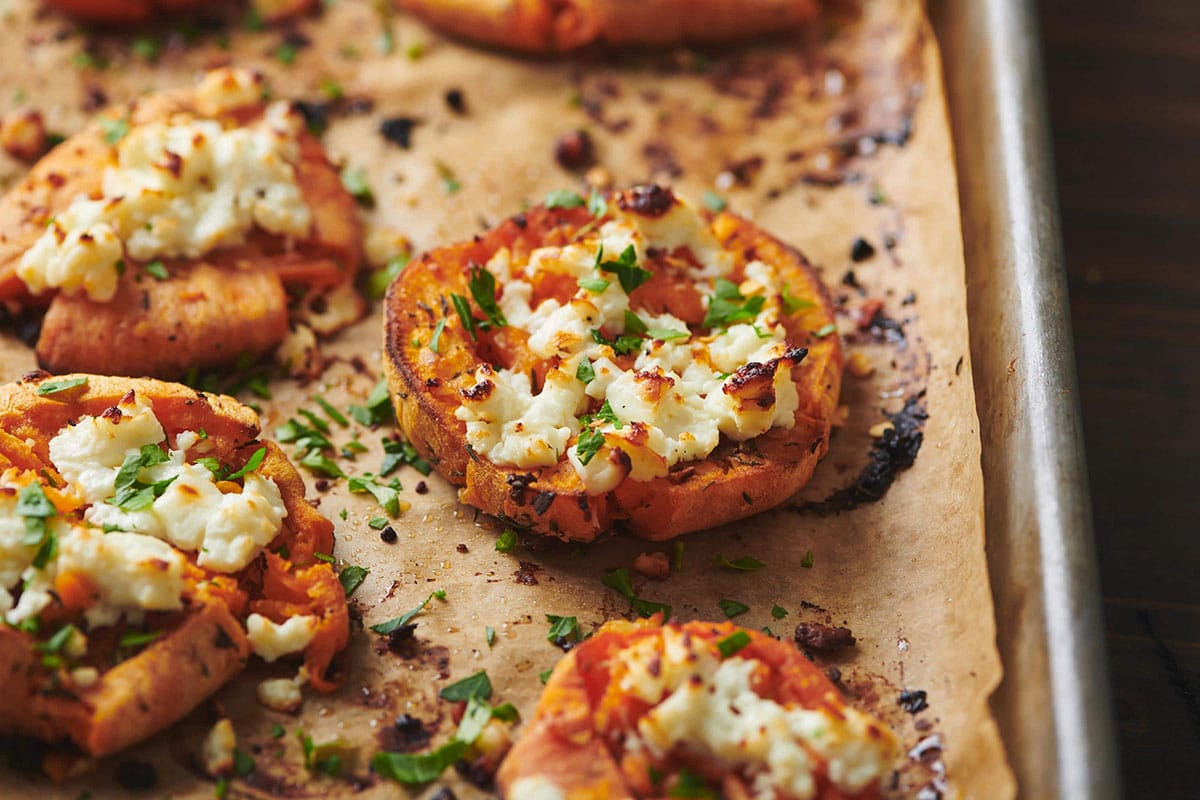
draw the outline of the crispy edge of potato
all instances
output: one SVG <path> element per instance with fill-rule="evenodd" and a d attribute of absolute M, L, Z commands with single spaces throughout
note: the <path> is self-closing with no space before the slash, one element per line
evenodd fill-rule
<path fill-rule="evenodd" d="M 565 53 L 597 42 L 613 46 L 659 46 L 689 42 L 728 41 L 789 31 L 812 21 L 820 11 L 817 0 L 592 0 L 569 0 L 565 2 L 538 0 L 395 0 L 396 6 L 455 36 L 507 49 L 537 54 Z"/>
<path fill-rule="evenodd" d="M 498 246 L 525 248 L 532 233 L 544 226 L 548 236 L 582 218 L 577 209 L 549 211 L 540 207 L 526 211 L 520 224 L 510 219 L 476 241 L 433 250 L 409 266 L 390 287 L 385 300 L 384 365 L 399 427 L 414 446 L 460 491 L 460 500 L 513 523 L 568 540 L 590 541 L 619 526 L 645 539 L 661 540 L 741 519 L 783 503 L 809 481 L 819 461 L 825 455 L 840 388 L 843 357 L 839 336 L 807 337 L 808 355 L 792 371 L 802 394 L 793 429 L 774 429 L 739 446 L 724 441 L 709 459 L 684 465 L 665 477 L 641 483 L 626 479 L 611 493 L 589 496 L 566 462 L 536 470 L 496 465 L 470 451 L 465 439 L 465 425 L 455 417 L 457 382 L 469 381 L 480 358 L 452 313 L 442 332 L 439 354 L 427 353 L 427 346 L 413 347 L 413 340 L 437 314 L 422 311 L 439 305 L 429 292 L 466 291 L 460 263 L 485 263 Z M 805 257 L 747 220 L 726 212 L 712 216 L 713 230 L 728 250 L 747 252 L 785 266 L 791 293 L 816 301 L 814 306 L 784 320 L 793 338 L 835 321 L 831 295 Z M 703 493 L 704 504 L 689 501 Z M 717 460 L 726 462 L 714 475 Z"/>
<path fill-rule="evenodd" d="M 39 365 L 50 372 L 70 372 L 86 367 L 89 371 L 111 375 L 146 374 L 173 377 L 185 374 L 190 369 L 208 369 L 232 362 L 245 355 L 258 358 L 270 352 L 287 335 L 289 320 L 286 294 L 277 273 L 249 271 L 243 273 L 199 263 L 160 282 L 145 275 L 139 283 L 131 272 L 123 276 L 116 296 L 109 302 L 97 302 L 81 295 L 56 294 L 45 315 L 35 350 Z"/>

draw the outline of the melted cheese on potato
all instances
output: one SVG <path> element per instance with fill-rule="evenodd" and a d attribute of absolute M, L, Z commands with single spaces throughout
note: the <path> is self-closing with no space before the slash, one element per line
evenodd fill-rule
<path fill-rule="evenodd" d="M 52 462 L 82 500 L 90 504 L 83 517 L 93 524 L 157 537 L 186 552 L 197 552 L 198 565 L 220 572 L 235 572 L 247 566 L 278 533 L 287 511 L 276 483 L 253 472 L 246 474 L 241 492 L 222 492 L 209 468 L 186 462 L 187 452 L 201 441 L 195 433 L 180 433 L 167 461 L 141 470 L 144 483 L 172 480 L 146 510 L 126 511 L 106 501 L 114 496 L 114 482 L 126 455 L 137 454 L 144 445 L 161 445 L 167 437 L 150 406 L 136 398 L 119 406 L 119 418 L 85 416 L 75 425 L 64 428 L 48 444 Z"/>
<path fill-rule="evenodd" d="M 83 292 L 98 302 L 113 298 L 125 255 L 142 262 L 157 258 L 195 258 L 221 247 L 240 245 L 254 227 L 275 234 L 302 237 L 309 233 L 313 217 L 297 183 L 295 165 L 300 159 L 298 136 L 302 123 L 286 102 L 272 104 L 261 120 L 249 126 L 226 128 L 221 122 L 182 115 L 174 119 L 135 126 L 116 144 L 115 164 L 104 169 L 101 198 L 80 197 L 50 222 L 45 232 L 23 256 L 16 272 L 34 295 L 54 288 L 73 293 Z M 227 78 L 201 93 L 200 99 L 217 109 L 244 104 L 254 81 Z"/>
<path fill-rule="evenodd" d="M 734 656 L 722 659 L 711 644 L 665 628 L 662 639 L 647 639 L 620 655 L 613 674 L 620 689 L 653 706 L 638 722 L 636 736 L 627 741 L 628 748 L 643 748 L 658 760 L 680 747 L 692 754 L 701 753 L 746 776 L 756 797 L 775 797 L 781 794 L 802 800 L 816 796 L 818 762 L 824 762 L 832 784 L 850 795 L 861 791 L 874 781 L 882 779 L 890 772 L 895 739 L 867 716 L 847 706 L 834 711 L 782 705 L 758 694 L 753 688 L 768 669 L 758 661 Z"/>
<path fill-rule="evenodd" d="M 534 250 L 525 264 L 517 264 L 508 250 L 499 251 L 486 266 L 502 288 L 498 304 L 508 323 L 529 333 L 528 348 L 537 357 L 552 363 L 540 392 L 535 392 L 528 375 L 482 366 L 475 372 L 475 386 L 464 391 L 457 417 L 466 422 L 467 440 L 473 450 L 497 464 L 527 468 L 549 466 L 565 455 L 591 495 L 611 490 L 627 473 L 636 481 L 665 476 L 673 464 L 706 458 L 717 446 L 722 435 L 737 441 L 755 438 L 773 427 L 792 428 L 799 398 L 785 354 L 789 351 L 784 327 L 778 323 L 782 282 L 773 267 L 757 260 L 748 265 L 739 289 L 745 297 L 762 296 L 762 305 L 754 319 L 695 336 L 685 322 L 669 314 L 638 314 L 651 334 L 637 343 L 633 369 L 619 369 L 613 345 L 597 341 L 593 331 L 625 332 L 631 302 L 615 274 L 599 270 L 597 261 L 613 259 L 632 245 L 641 265 L 649 248 L 688 248 L 701 264 L 690 273 L 697 291 L 706 298 L 714 294 L 716 279 L 730 274 L 731 264 L 701 214 L 677 201 L 665 214 L 654 219 L 613 209 L 614 218 L 583 242 Z M 579 453 L 577 439 L 582 428 L 579 420 L 590 400 L 608 403 L 617 418 L 590 427 L 605 436 L 605 446 L 591 458 Z M 534 281 L 546 273 L 580 281 L 607 280 L 602 289 L 580 287 L 566 304 L 552 297 L 531 307 Z M 770 372 L 770 391 L 750 402 L 739 398 L 732 375 L 747 365 L 764 365 Z M 586 361 L 596 376 L 585 384 L 576 373 Z M 617 447 L 630 457 L 628 467 L 616 452 Z"/>

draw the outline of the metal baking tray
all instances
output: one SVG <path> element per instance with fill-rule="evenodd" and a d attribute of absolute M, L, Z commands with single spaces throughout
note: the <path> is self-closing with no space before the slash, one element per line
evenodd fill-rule
<path fill-rule="evenodd" d="M 992 701 L 1022 797 L 1106 800 L 1120 796 L 1100 602 L 1073 353 L 1036 15 L 1032 0 L 935 0 L 929 9 L 944 58 L 950 116 L 956 154 L 965 251 L 971 347 L 982 442 L 988 563 L 996 607 L 998 645 L 1006 674 Z"/>

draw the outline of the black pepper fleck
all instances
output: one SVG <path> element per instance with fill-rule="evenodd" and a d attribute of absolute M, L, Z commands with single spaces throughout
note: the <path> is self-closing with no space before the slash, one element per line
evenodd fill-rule
<path fill-rule="evenodd" d="M 411 147 L 411 138 L 413 129 L 419 122 L 415 117 L 399 116 L 383 120 L 380 125 L 380 133 L 385 139 L 407 150 Z"/>
<path fill-rule="evenodd" d="M 415 492 L 419 495 L 423 495 L 427 494 L 429 490 L 426 482 L 422 480 L 417 483 L 415 487 Z"/>
<path fill-rule="evenodd" d="M 456 114 L 465 114 L 467 109 L 464 94 L 461 89 L 456 88 L 452 88 L 446 91 L 444 98 L 447 106 Z"/>
<path fill-rule="evenodd" d="M 859 236 L 855 239 L 851 249 L 851 259 L 855 262 L 861 262 L 872 258 L 875 254 L 875 249 L 869 242 Z"/>
<path fill-rule="evenodd" d="M 391 544 L 396 542 L 398 537 L 394 528 L 390 524 L 380 531 L 380 537 L 383 542 Z"/>

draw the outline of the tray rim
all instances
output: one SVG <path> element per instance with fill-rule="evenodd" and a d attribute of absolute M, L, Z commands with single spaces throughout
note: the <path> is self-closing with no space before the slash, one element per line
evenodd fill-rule
<path fill-rule="evenodd" d="M 982 445 L 989 572 L 996 606 L 997 642 L 1006 673 L 991 702 L 1023 797 L 1115 799 L 1121 795 L 1080 411 L 1036 8 L 1033 0 L 932 0 L 929 14 L 943 54 L 949 115 L 956 156 L 964 242 L 972 357 Z"/>

